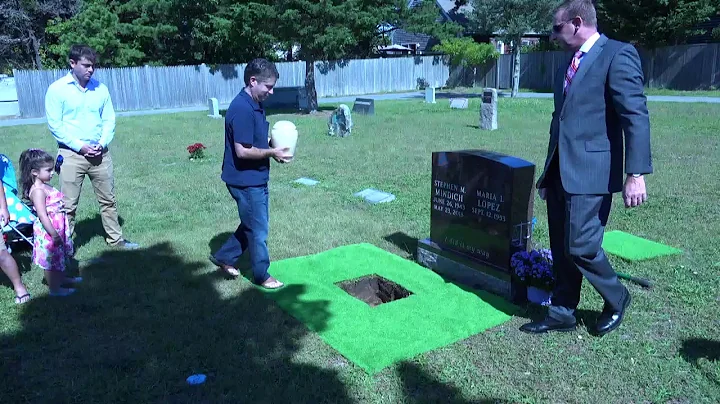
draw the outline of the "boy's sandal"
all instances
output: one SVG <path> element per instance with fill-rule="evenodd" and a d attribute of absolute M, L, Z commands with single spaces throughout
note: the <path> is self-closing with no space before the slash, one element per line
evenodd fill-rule
<path fill-rule="evenodd" d="M 284 284 L 276 279 L 275 279 L 271 277 L 261 284 L 260 286 L 266 289 L 271 289 L 269 290 L 278 289 L 284 286 Z"/>
<path fill-rule="evenodd" d="M 241 273 L 234 267 L 220 262 L 211 255 L 210 254 L 209 259 L 212 263 L 218 267 L 218 270 L 227 276 L 234 278 L 237 278 Z"/>
<path fill-rule="evenodd" d="M 15 296 L 14 298 L 14 302 L 16 305 L 20 305 L 25 303 L 29 301 L 31 299 L 31 295 L 28 293 L 25 294 L 21 296 Z"/>

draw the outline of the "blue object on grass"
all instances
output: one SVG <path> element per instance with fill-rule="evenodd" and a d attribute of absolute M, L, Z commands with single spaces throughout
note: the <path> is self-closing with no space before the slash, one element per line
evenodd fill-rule
<path fill-rule="evenodd" d="M 196 375 L 192 375 L 187 378 L 187 383 L 191 385 L 196 385 L 203 384 L 206 380 L 206 375 L 202 374 L 194 374 Z"/>

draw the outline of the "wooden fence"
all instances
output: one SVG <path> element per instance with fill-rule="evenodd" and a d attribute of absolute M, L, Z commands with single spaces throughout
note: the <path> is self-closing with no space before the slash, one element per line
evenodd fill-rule
<path fill-rule="evenodd" d="M 435 87 L 478 86 L 506 89 L 511 87 L 513 55 L 501 55 L 497 62 L 476 68 L 450 68 L 442 56 L 424 56 L 321 62 L 315 63 L 316 89 L 319 97 L 325 97 L 408 91 L 418 89 L 422 83 Z M 207 105 L 208 97 L 217 98 L 222 105 L 228 103 L 243 87 L 244 64 L 211 67 L 207 66 L 139 67 L 98 69 L 94 76 L 108 86 L 117 111 L 176 108 Z M 647 87 L 688 90 L 720 88 L 720 43 L 713 44 L 683 45 L 640 52 Z M 20 113 L 22 117 L 44 117 L 44 98 L 48 85 L 68 72 L 63 70 L 31 71 L 14 71 Z M 571 56 L 569 52 L 536 52 L 521 55 L 521 67 L 520 88 L 543 90 L 552 89 L 555 72 L 567 65 Z M 280 79 L 277 87 L 295 87 L 305 85 L 305 61 L 277 63 Z"/>

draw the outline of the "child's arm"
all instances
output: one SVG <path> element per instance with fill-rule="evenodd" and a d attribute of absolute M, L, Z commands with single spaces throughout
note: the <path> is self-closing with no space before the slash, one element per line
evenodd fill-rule
<path fill-rule="evenodd" d="M 9 213 L 6 201 L 4 190 L 2 183 L 0 183 L 0 227 L 4 227 L 5 224 L 9 222 Z"/>
<path fill-rule="evenodd" d="M 52 225 L 47 213 L 45 202 L 45 192 L 40 189 L 36 188 L 30 191 L 29 196 L 36 210 L 37 216 L 43 226 L 48 234 L 55 240 L 59 239 L 61 237 L 59 235 Z"/>

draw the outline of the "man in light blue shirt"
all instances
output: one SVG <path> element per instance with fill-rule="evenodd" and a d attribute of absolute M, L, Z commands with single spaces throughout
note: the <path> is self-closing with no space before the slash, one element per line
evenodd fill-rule
<path fill-rule="evenodd" d="M 109 143 L 113 140 L 115 128 L 115 114 L 108 88 L 92 77 L 97 56 L 93 49 L 85 45 L 72 45 L 69 56 L 70 72 L 50 85 L 46 93 L 45 102 L 46 116 L 49 128 L 58 145 L 58 159 L 62 159 L 59 179 L 70 224 L 71 233 L 74 232 L 76 212 L 85 175 L 89 176 L 99 203 L 102 223 L 106 233 L 106 242 L 110 245 L 122 248 L 133 249 L 139 246 L 124 239 L 118 218 L 117 206 L 114 190 L 113 163 L 108 148 Z"/>

